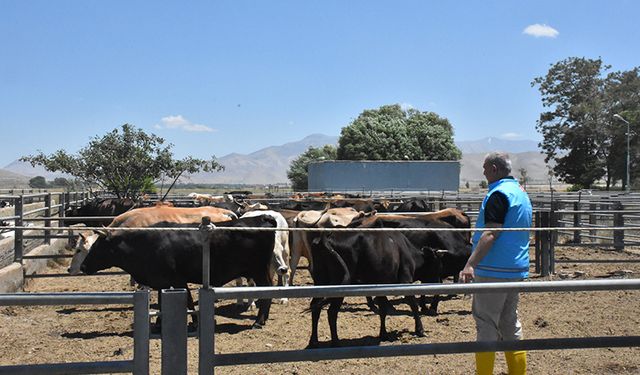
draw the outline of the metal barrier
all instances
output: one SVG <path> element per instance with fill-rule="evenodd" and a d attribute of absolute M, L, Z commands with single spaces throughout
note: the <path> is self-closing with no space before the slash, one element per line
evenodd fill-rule
<path fill-rule="evenodd" d="M 216 366 L 244 365 L 249 364 L 366 358 L 434 354 L 471 353 L 488 351 L 545 350 L 640 346 L 640 336 L 617 336 L 543 339 L 534 339 L 515 341 L 438 343 L 432 344 L 396 345 L 377 347 L 354 347 L 266 352 L 258 352 L 215 354 L 214 301 L 219 299 L 262 298 L 352 297 L 359 296 L 391 296 L 478 293 L 515 291 L 522 292 L 558 292 L 581 291 L 640 290 L 640 279 L 622 280 L 561 281 L 547 282 L 507 282 L 503 283 L 403 285 L 356 285 L 289 287 L 205 288 L 199 289 L 199 300 L 201 323 L 199 330 L 199 374 L 213 374 Z"/>
<path fill-rule="evenodd" d="M 122 361 L 85 362 L 0 366 L 0 374 L 59 374 L 110 373 L 131 372 L 135 374 L 149 374 L 149 291 L 137 291 L 133 293 L 71 293 L 39 294 L 0 294 L 0 306 L 32 306 L 55 305 L 78 305 L 133 304 L 134 310 L 134 321 L 133 325 L 134 349 L 133 359 Z"/>

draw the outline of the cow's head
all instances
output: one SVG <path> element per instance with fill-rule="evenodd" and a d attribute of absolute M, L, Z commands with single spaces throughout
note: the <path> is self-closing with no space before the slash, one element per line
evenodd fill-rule
<path fill-rule="evenodd" d="M 421 247 L 424 259 L 424 264 L 417 272 L 416 279 L 417 279 L 424 283 L 437 283 L 441 282 L 442 266 L 442 257 L 447 254 L 447 250 L 434 249 L 428 246 Z"/>
<path fill-rule="evenodd" d="M 81 271 L 81 265 L 88 254 L 92 246 L 99 236 L 99 234 L 94 234 L 86 235 L 81 233 L 74 247 L 70 249 L 74 252 L 72 258 L 71 263 L 68 269 L 68 273 L 72 275 L 78 275 Z"/>
<path fill-rule="evenodd" d="M 94 274 L 98 271 L 112 267 L 115 265 L 115 247 L 118 246 L 120 236 L 114 235 L 109 231 L 102 230 L 97 230 L 93 236 L 93 241 L 88 248 L 80 265 L 80 271 L 88 275 Z"/>

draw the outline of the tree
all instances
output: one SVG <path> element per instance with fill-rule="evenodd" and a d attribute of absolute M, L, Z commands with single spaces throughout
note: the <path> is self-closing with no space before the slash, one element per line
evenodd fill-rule
<path fill-rule="evenodd" d="M 125 124 L 119 129 L 115 129 L 101 137 L 95 136 L 85 148 L 80 149 L 77 155 L 72 155 L 63 150 L 59 150 L 50 155 L 46 155 L 41 152 L 37 154 L 23 157 L 19 160 L 30 162 L 32 166 L 43 165 L 47 171 L 59 171 L 73 176 L 84 182 L 88 186 L 110 191 L 120 198 L 126 197 L 137 198 L 148 183 L 149 179 L 155 183 L 163 176 L 176 180 L 184 173 L 195 173 L 201 170 L 208 171 L 224 169 L 213 157 L 209 161 L 188 157 L 181 160 L 174 160 L 171 151 L 173 144 L 164 145 L 165 140 L 153 134 L 147 134 L 143 131 L 129 124 Z"/>
<path fill-rule="evenodd" d="M 59 177 L 57 178 L 53 179 L 55 180 L 51 183 L 51 186 L 56 187 L 66 187 L 70 185 L 72 183 L 65 178 Z"/>
<path fill-rule="evenodd" d="M 424 112 L 414 109 L 403 110 L 399 104 L 383 106 L 377 109 L 363 111 L 352 123 L 342 129 L 337 152 L 337 160 L 457 160 L 461 159 L 461 153 L 453 141 L 453 128 L 447 119 L 443 118 L 432 112 Z"/>
<path fill-rule="evenodd" d="M 304 191 L 308 189 L 308 166 L 310 162 L 326 160 L 335 160 L 337 156 L 337 151 L 335 146 L 331 145 L 327 145 L 317 148 L 313 147 L 309 147 L 306 151 L 291 162 L 289 170 L 287 172 L 287 178 L 291 181 L 293 191 Z"/>
<path fill-rule="evenodd" d="M 607 168 L 611 181 L 621 180 L 624 188 L 626 184 L 626 164 L 627 140 L 626 133 L 627 127 L 625 123 L 613 117 L 617 113 L 630 123 L 631 132 L 630 143 L 631 154 L 630 162 L 631 182 L 638 175 L 633 172 L 638 170 L 640 160 L 638 158 L 640 150 L 638 139 L 638 127 L 640 123 L 640 68 L 637 67 L 629 71 L 619 72 L 613 72 L 608 75 L 605 81 L 604 93 L 606 113 L 610 122 L 606 124 L 611 137 L 611 143 L 610 148 L 616 152 L 610 152 L 607 162 Z"/>
<path fill-rule="evenodd" d="M 555 160 L 554 173 L 561 181 L 589 188 L 596 180 L 605 179 L 607 189 L 623 176 L 624 162 L 620 155 L 621 142 L 624 138 L 624 131 L 614 118 L 613 114 L 625 111 L 636 113 L 640 108 L 638 68 L 625 72 L 613 72 L 603 76 L 610 66 L 604 65 L 601 59 L 589 59 L 572 57 L 553 64 L 546 76 L 533 79 L 532 86 L 538 86 L 541 94 L 543 106 L 548 109 L 540 115 L 536 128 L 543 136 L 543 141 L 540 145 L 546 154 L 546 161 Z"/>
<path fill-rule="evenodd" d="M 29 186 L 33 188 L 47 188 L 47 183 L 45 177 L 41 176 L 37 176 L 32 178 L 29 180 Z"/>

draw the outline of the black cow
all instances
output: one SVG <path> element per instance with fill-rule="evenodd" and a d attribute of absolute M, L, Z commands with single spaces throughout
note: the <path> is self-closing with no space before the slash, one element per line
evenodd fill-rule
<path fill-rule="evenodd" d="M 135 208 L 140 206 L 140 203 L 129 198 L 107 198 L 105 199 L 95 199 L 80 206 L 74 206 L 64 212 L 66 217 L 64 224 L 67 226 L 78 224 L 83 224 L 94 227 L 101 226 L 108 226 L 111 222 L 113 218 L 101 219 L 74 219 L 74 217 L 80 217 L 105 216 L 114 217 Z"/>
<path fill-rule="evenodd" d="M 115 232 L 111 235 L 101 235 L 92 246 L 81 266 L 81 271 L 89 275 L 111 267 L 119 267 L 128 273 L 139 283 L 155 289 L 178 288 L 187 288 L 187 283 L 202 283 L 202 242 L 201 233 L 194 231 L 126 231 Z M 269 269 L 274 246 L 274 234 L 270 231 L 233 231 L 215 230 L 210 233 L 211 265 L 211 283 L 215 286 L 221 286 L 239 277 L 252 278 L 258 286 L 271 286 L 272 282 L 269 276 Z M 243 218 L 232 221 L 216 223 L 216 227 L 255 227 L 276 228 L 276 220 L 267 216 Z M 271 299 L 257 300 L 259 311 L 254 327 L 262 327 L 268 318 Z M 194 227 L 194 225 L 163 222 L 150 227 L 183 228 Z M 193 309 L 193 300 L 188 292 L 189 308 Z"/>
<path fill-rule="evenodd" d="M 412 198 L 405 200 L 401 203 L 395 207 L 394 211 L 399 212 L 430 212 L 435 210 L 433 208 L 434 202 L 424 199 L 420 198 Z"/>
<path fill-rule="evenodd" d="M 435 252 L 431 249 L 417 249 L 401 232 L 379 232 L 370 233 L 356 232 L 335 232 L 318 235 L 311 241 L 313 264 L 312 274 L 315 285 L 377 284 L 412 283 L 416 278 L 421 279 L 439 272 L 434 268 L 440 264 L 435 261 Z M 344 298 L 313 298 L 310 307 L 312 314 L 312 330 L 309 347 L 318 347 L 317 327 L 321 310 L 324 305 L 329 304 L 328 316 L 331 333 L 331 345 L 336 347 L 339 343 L 337 332 L 337 315 Z M 387 334 L 385 322 L 389 304 L 386 297 L 382 296 L 374 299 L 379 306 L 378 313 L 380 317 L 380 340 L 386 340 Z M 415 334 L 424 337 L 424 330 L 419 314 L 417 302 L 414 296 L 406 296 L 405 300 L 411 308 L 415 323 Z"/>
<path fill-rule="evenodd" d="M 426 279 L 416 278 L 422 282 L 441 282 L 452 275 L 456 283 L 459 273 L 464 267 L 471 254 L 471 245 L 469 241 L 469 232 L 439 231 L 408 231 L 403 234 L 418 248 L 429 247 L 437 250 L 437 259 L 440 263 L 438 275 L 427 275 Z M 435 218 L 402 216 L 398 215 L 376 215 L 371 217 L 358 220 L 351 223 L 350 227 L 410 228 L 442 229 L 455 228 L 448 222 L 452 220 L 445 221 L 446 217 Z M 426 307 L 425 298 L 421 298 L 421 304 L 423 312 L 429 315 L 436 315 L 440 298 L 437 294 L 433 298 L 430 308 Z M 369 307 L 373 307 L 371 300 L 368 300 Z"/>
<path fill-rule="evenodd" d="M 389 206 L 389 202 L 387 200 L 379 201 L 375 201 L 371 199 L 339 199 L 330 202 L 328 208 L 336 208 L 353 207 L 356 211 L 369 212 L 386 212 Z"/>

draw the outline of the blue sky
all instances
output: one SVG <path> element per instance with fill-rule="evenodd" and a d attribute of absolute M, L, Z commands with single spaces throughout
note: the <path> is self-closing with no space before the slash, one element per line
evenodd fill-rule
<path fill-rule="evenodd" d="M 233 152 L 246 154 L 271 145 L 295 141 L 316 132 L 334 136 L 363 110 L 396 103 L 448 117 L 454 127 L 456 140 L 474 140 L 489 136 L 540 140 L 534 125 L 542 108 L 538 90 L 529 85 L 534 78 L 545 74 L 551 64 L 568 57 L 601 58 L 615 70 L 627 70 L 640 65 L 638 17 L 640 2 L 631 0 L 591 1 L 361 1 L 349 0 L 313 1 L 38 1 L 0 0 L 0 125 L 3 141 L 0 150 L 0 167 L 40 149 L 47 154 L 62 148 L 74 153 L 92 138 L 129 122 L 174 144 L 175 157 L 220 157 Z"/>

